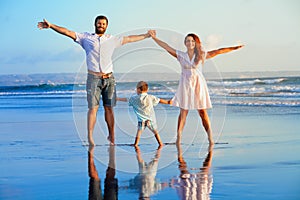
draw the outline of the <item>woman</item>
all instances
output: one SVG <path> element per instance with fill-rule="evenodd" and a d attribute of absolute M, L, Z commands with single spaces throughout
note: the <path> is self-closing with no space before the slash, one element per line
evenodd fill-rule
<path fill-rule="evenodd" d="M 209 145 L 206 157 L 201 167 L 199 168 L 190 168 L 184 158 L 181 146 L 181 144 L 177 144 L 178 166 L 180 173 L 179 177 L 175 179 L 171 180 L 172 186 L 175 186 L 179 199 L 183 199 L 185 200 L 190 199 L 205 200 L 209 200 L 212 191 L 213 185 L 213 175 L 210 169 L 212 165 L 213 151 L 213 145 Z M 192 169 L 201 169 L 196 171 Z"/>
<path fill-rule="evenodd" d="M 172 101 L 172 105 L 175 106 L 180 107 L 180 113 L 178 118 L 177 135 L 177 139 L 176 143 L 180 143 L 181 139 L 181 134 L 183 130 L 189 110 L 197 110 L 202 121 L 202 123 L 207 133 L 209 144 L 214 144 L 213 140 L 211 127 L 209 118 L 206 110 L 212 107 L 211 103 L 205 78 L 204 77 L 199 66 L 204 64 L 205 60 L 213 57 L 217 55 L 229 52 L 243 47 L 243 45 L 239 46 L 223 48 L 206 52 L 203 50 L 201 42 L 198 36 L 192 33 L 188 34 L 185 38 L 184 43 L 186 47 L 186 52 L 179 51 L 171 47 L 166 43 L 157 38 L 155 30 L 149 32 L 155 42 L 178 60 L 181 65 L 181 76 L 178 88 L 174 97 Z"/>

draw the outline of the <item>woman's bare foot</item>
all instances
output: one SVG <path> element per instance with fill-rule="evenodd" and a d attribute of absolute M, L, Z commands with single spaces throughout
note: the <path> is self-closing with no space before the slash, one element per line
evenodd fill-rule
<path fill-rule="evenodd" d="M 181 143 L 181 137 L 177 137 L 176 141 L 176 145 L 180 145 Z"/>
<path fill-rule="evenodd" d="M 177 133 L 176 145 L 180 145 L 181 143 L 181 134 L 182 133 L 178 132 Z"/>
<path fill-rule="evenodd" d="M 95 145 L 94 141 L 92 137 L 88 137 L 88 140 L 89 146 L 95 146 Z"/>
<path fill-rule="evenodd" d="M 89 141 L 89 146 L 93 147 L 96 146 L 94 142 Z"/>

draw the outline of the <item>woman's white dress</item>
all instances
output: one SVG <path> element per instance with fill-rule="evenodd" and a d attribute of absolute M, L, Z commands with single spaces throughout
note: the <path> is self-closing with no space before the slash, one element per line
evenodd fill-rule
<path fill-rule="evenodd" d="M 172 105 L 184 109 L 189 110 L 198 109 L 196 110 L 203 109 L 207 109 L 212 107 L 207 85 L 206 81 L 202 73 L 201 64 L 201 60 L 198 65 L 195 66 L 194 62 L 195 54 L 191 60 L 190 59 L 187 52 L 177 51 L 176 52 L 177 56 L 177 60 L 178 60 L 181 66 L 181 75 L 178 88 L 175 95 L 172 100 Z"/>

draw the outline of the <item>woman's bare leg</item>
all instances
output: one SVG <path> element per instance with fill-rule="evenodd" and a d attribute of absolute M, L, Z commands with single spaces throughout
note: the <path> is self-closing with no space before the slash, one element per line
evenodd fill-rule
<path fill-rule="evenodd" d="M 180 144 L 181 140 L 181 136 L 183 129 L 185 125 L 186 119 L 188 112 L 188 110 L 182 109 L 180 109 L 180 113 L 178 119 L 177 134 L 177 139 L 176 143 L 179 144 Z"/>
<path fill-rule="evenodd" d="M 212 144 L 214 144 L 213 140 L 211 127 L 209 117 L 206 110 L 204 109 L 200 110 L 198 110 L 198 112 L 201 118 L 202 122 L 203 125 L 207 133 L 209 143 Z"/>

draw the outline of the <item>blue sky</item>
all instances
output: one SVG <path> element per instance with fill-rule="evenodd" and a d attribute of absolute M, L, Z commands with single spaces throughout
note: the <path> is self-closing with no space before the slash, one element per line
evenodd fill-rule
<path fill-rule="evenodd" d="M 45 18 L 51 22 L 79 32 L 94 32 L 93 22 L 95 17 L 101 13 L 109 17 L 109 26 L 106 32 L 114 35 L 130 33 L 137 34 L 151 28 L 158 29 L 157 36 L 164 40 L 168 40 L 168 34 L 163 35 L 159 30 L 168 30 L 167 33 L 178 33 L 184 35 L 190 32 L 197 33 L 208 49 L 236 45 L 242 43 L 247 45 L 239 51 L 213 58 L 220 71 L 258 71 L 299 70 L 300 64 L 300 44 L 299 40 L 300 30 L 300 2 L 296 0 L 189 0 L 182 1 L 174 0 L 154 0 L 150 1 L 138 0 L 121 0 L 99 1 L 95 0 L 83 1 L 41 0 L 37 1 L 29 0 L 25 1 L 9 0 L 1 0 L 0 6 L 1 39 L 0 58 L 0 74 L 19 74 L 63 72 L 76 72 L 83 64 L 85 55 L 81 47 L 68 38 L 60 35 L 51 30 L 40 30 L 36 28 L 37 22 Z M 121 70 L 130 70 L 126 68 Z M 149 39 L 149 43 L 153 42 Z"/>

